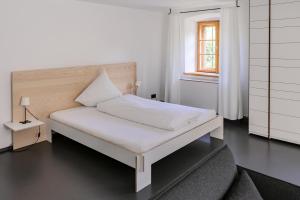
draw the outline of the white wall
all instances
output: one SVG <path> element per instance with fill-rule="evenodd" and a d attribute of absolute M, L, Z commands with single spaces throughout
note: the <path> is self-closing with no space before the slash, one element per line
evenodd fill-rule
<path fill-rule="evenodd" d="M 215 78 L 203 78 L 200 80 L 192 80 L 186 77 L 180 81 L 181 93 L 181 101 L 180 103 L 184 105 L 203 108 L 217 110 L 218 108 L 218 83 Z"/>
<path fill-rule="evenodd" d="M 1 125 L 5 122 L 11 120 L 10 87 L 10 72 L 17 70 L 23 70 L 41 68 L 72 66 L 91 64 L 114 63 L 119 62 L 136 61 L 138 66 L 138 79 L 143 80 L 143 85 L 141 89 L 140 94 L 144 96 L 148 96 L 152 93 L 160 94 L 161 69 L 163 65 L 162 49 L 163 45 L 165 21 L 165 17 L 162 13 L 158 13 L 142 10 L 137 10 L 126 8 L 114 7 L 74 0 L 28 0 L 24 1 L 16 0 L 1 0 L 0 5 L 0 124 L 0 149 L 11 145 L 11 134 Z"/>

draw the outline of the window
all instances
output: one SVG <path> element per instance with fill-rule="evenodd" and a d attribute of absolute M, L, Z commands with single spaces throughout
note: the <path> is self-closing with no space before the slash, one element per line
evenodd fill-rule
<path fill-rule="evenodd" d="M 207 21 L 203 22 L 198 22 L 198 42 L 197 63 L 197 72 L 214 73 L 219 73 L 219 21 Z"/>

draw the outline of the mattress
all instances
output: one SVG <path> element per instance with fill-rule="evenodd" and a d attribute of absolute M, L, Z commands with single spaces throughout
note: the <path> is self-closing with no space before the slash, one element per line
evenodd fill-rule
<path fill-rule="evenodd" d="M 214 110 L 205 110 L 202 116 L 198 118 L 198 120 L 187 126 L 175 131 L 170 131 L 149 126 L 137 123 L 116 117 L 100 112 L 95 107 L 79 107 L 52 113 L 50 116 L 51 119 L 81 131 L 119 146 L 136 153 L 144 153 L 184 133 L 189 131 L 198 126 L 216 117 L 216 114 Z"/>

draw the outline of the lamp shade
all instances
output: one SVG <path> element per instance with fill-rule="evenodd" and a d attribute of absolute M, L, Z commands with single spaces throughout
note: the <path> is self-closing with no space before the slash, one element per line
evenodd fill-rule
<path fill-rule="evenodd" d="M 142 82 L 143 81 L 138 81 L 140 80 L 136 81 L 136 87 L 140 88 L 139 87 L 141 86 Z"/>
<path fill-rule="evenodd" d="M 22 97 L 21 100 L 21 106 L 30 106 L 30 98 L 28 97 Z"/>

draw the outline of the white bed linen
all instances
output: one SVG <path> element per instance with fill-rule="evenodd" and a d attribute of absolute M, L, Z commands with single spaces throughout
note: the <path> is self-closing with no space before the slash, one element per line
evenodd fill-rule
<path fill-rule="evenodd" d="M 200 118 L 207 113 L 207 110 L 199 108 L 189 107 L 181 105 L 173 104 L 150 100 L 133 95 L 125 95 L 107 101 L 98 103 L 97 107 L 99 111 L 121 118 L 135 122 L 162 129 L 173 131 L 178 130 L 196 121 Z"/>
<path fill-rule="evenodd" d="M 176 131 L 170 131 L 152 127 L 115 117 L 98 111 L 97 108 L 91 107 L 80 107 L 56 112 L 51 114 L 50 118 L 57 121 L 91 135 L 112 143 L 123 147 L 135 153 L 144 153 L 159 145 L 168 141 L 173 138 L 190 130 L 214 118 L 217 115 L 211 110 L 207 110 L 206 114 L 193 123 Z"/>

